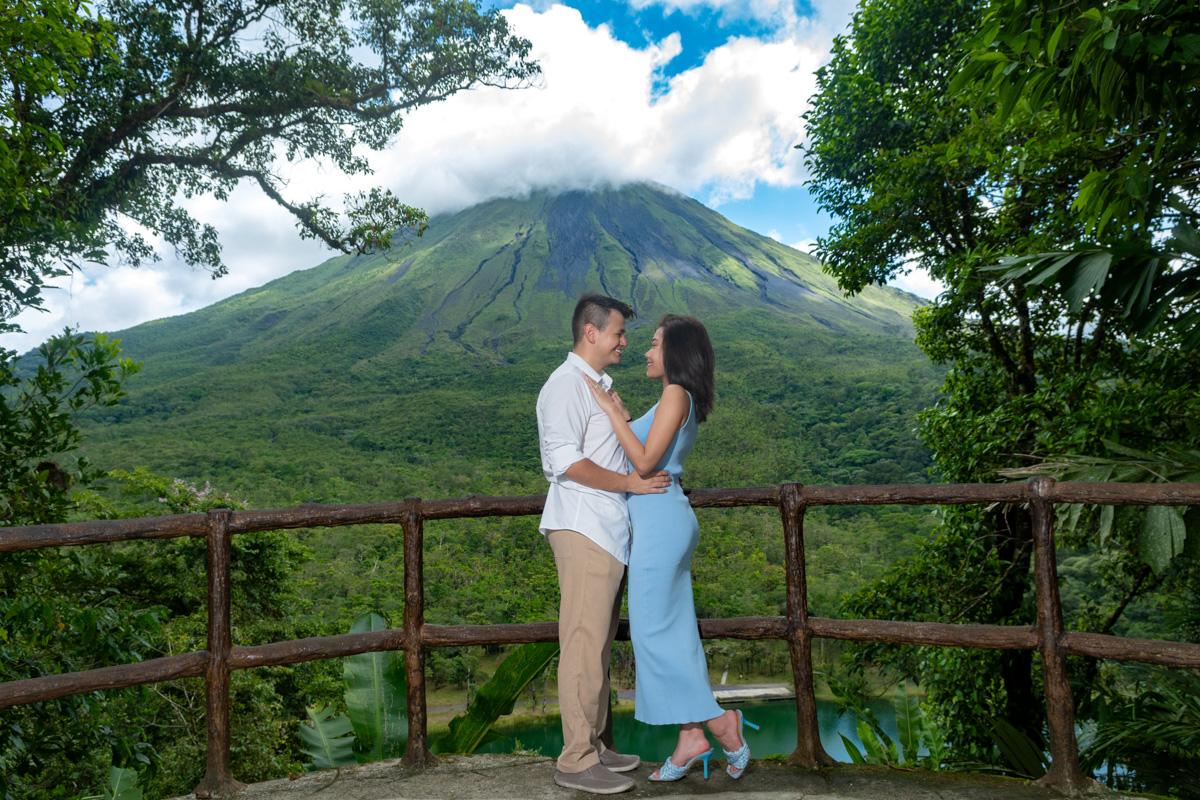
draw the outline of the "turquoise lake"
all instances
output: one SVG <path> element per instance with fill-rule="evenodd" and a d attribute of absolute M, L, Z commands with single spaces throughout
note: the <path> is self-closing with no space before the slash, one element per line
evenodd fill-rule
<path fill-rule="evenodd" d="M 759 725 L 759 732 L 746 726 L 745 733 L 755 759 L 774 754 L 791 754 L 797 743 L 795 701 L 790 699 L 727 704 L 722 707 L 741 709 L 746 719 Z M 651 726 L 635 721 L 630 702 L 618 706 L 614 713 L 614 740 L 619 751 L 639 754 L 646 761 L 661 762 L 673 751 L 679 730 L 674 726 Z M 556 758 L 562 747 L 562 736 L 559 718 L 555 713 L 544 717 L 519 719 L 501 723 L 496 729 L 508 738 L 481 747 L 477 752 L 496 753 L 512 752 L 518 741 L 523 749 L 537 751 Z M 835 759 L 846 762 L 851 761 L 839 733 L 844 735 L 862 749 L 855 728 L 856 717 L 849 713 L 839 718 L 834 705 L 827 701 L 818 701 L 818 719 L 822 743 L 826 751 Z M 892 702 L 879 700 L 869 705 L 886 732 L 894 738 L 897 734 Z"/>

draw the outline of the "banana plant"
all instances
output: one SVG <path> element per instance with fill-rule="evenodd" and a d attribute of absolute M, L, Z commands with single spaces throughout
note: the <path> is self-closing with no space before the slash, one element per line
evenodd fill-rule
<path fill-rule="evenodd" d="M 343 673 L 345 684 L 344 698 L 348 713 L 335 715 L 331 706 L 317 705 L 307 708 L 309 723 L 300 727 L 301 748 L 312 760 L 306 766 L 310 771 L 402 756 L 407 737 L 405 672 L 402 654 L 392 651 L 354 655 L 345 659 Z M 433 741 L 433 751 L 440 753 L 470 753 L 483 744 L 501 738 L 490 730 L 500 716 L 511 713 L 517 699 L 528 684 L 540 674 L 559 652 L 558 643 L 534 643 L 519 646 L 501 663 L 492 679 L 481 686 L 465 713 L 451 720 L 448 733 Z M 351 629 L 351 633 L 385 630 L 388 624 L 379 613 L 369 612 L 360 617 Z"/>
<path fill-rule="evenodd" d="M 343 673 L 345 688 L 343 695 L 348 713 L 334 716 L 329 706 L 317 705 L 307 709 L 309 724 L 300 727 L 301 749 L 313 759 L 306 767 L 312 770 L 401 757 L 407 740 L 406 687 L 403 656 L 394 650 L 349 656 L 344 660 Z M 351 633 L 387 630 L 387 623 L 379 613 L 369 612 L 359 617 L 351 628 Z"/>
<path fill-rule="evenodd" d="M 865 751 L 861 751 L 844 733 L 840 735 L 852 762 L 894 765 L 915 768 L 940 769 L 947 756 L 946 744 L 941 730 L 922 715 L 918 696 L 909 695 L 905 682 L 898 685 L 893 698 L 899 743 L 888 735 L 875 715 L 862 701 L 860 696 L 835 679 L 829 678 L 829 685 L 837 700 L 840 714 L 848 710 L 856 715 L 856 731 Z M 924 757 L 919 754 L 922 748 L 928 752 Z"/>
<path fill-rule="evenodd" d="M 382 651 L 347 657 L 344 661 L 345 700 L 356 740 L 355 755 L 359 763 L 402 757 L 408 735 L 404 658 L 397 651 Z M 379 613 L 369 612 L 359 617 L 350 633 L 387 630 L 387 623 Z"/>
<path fill-rule="evenodd" d="M 433 750 L 437 753 L 472 753 L 477 747 L 501 737 L 490 731 L 498 718 L 512 712 L 516 700 L 527 685 L 541 674 L 559 652 L 558 643 L 529 643 L 517 648 L 505 658 L 492 678 L 480 688 L 465 713 L 451 720 L 448 733 L 433 741 Z"/>
<path fill-rule="evenodd" d="M 355 764 L 356 760 L 353 750 L 354 740 L 353 728 L 348 717 L 344 713 L 334 717 L 332 705 L 317 704 L 306 708 L 309 724 L 300 726 L 299 735 L 302 742 L 302 750 L 313 760 L 305 766 L 311 771 Z"/>

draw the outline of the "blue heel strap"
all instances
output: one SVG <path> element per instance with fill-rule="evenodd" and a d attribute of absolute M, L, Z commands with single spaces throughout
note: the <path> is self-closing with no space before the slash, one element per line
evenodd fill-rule
<path fill-rule="evenodd" d="M 708 762 L 713 753 L 712 748 L 691 758 L 686 764 L 681 767 L 672 763 L 669 756 L 658 770 L 659 777 L 650 776 L 649 781 L 674 781 L 682 779 L 696 760 L 701 760 L 703 765 L 705 781 L 708 779 Z"/>
<path fill-rule="evenodd" d="M 743 744 L 735 751 L 731 752 L 722 748 L 727 760 L 727 772 L 732 778 L 737 779 L 741 777 L 750 759 L 750 748 L 744 736 L 744 726 L 748 725 L 757 731 L 760 727 L 744 719 L 742 712 L 738 709 L 737 714 L 739 722 L 739 736 Z"/>

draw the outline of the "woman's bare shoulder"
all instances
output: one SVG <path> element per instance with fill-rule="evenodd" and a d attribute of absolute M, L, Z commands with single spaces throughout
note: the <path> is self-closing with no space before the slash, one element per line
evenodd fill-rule
<path fill-rule="evenodd" d="M 677 402 L 687 402 L 689 395 L 682 385 L 676 384 L 667 384 L 663 391 L 662 398 L 664 401 L 670 398 Z"/>

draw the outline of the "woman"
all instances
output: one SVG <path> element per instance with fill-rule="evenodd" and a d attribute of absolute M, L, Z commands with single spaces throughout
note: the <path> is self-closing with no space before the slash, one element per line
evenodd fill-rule
<path fill-rule="evenodd" d="M 713 408 L 715 357 L 706 330 L 696 318 L 668 314 L 662 318 L 647 354 L 647 377 L 662 381 L 663 389 L 659 402 L 637 421 L 631 419 L 619 397 L 588 379 L 594 397 L 608 416 L 631 465 L 642 474 L 665 469 L 673 475 L 668 493 L 629 497 L 629 510 L 634 533 L 628 575 L 630 626 L 636 661 L 636 719 L 649 724 L 680 724 L 680 735 L 674 753 L 649 779 L 667 781 L 681 779 L 695 761 L 701 760 L 708 778 L 708 760 L 713 752 L 704 731 L 705 724 L 725 750 L 728 775 L 740 779 L 751 756 L 741 730 L 745 723 L 740 711 L 722 711 L 713 698 L 704 652 L 698 634 L 690 574 L 690 560 L 698 540 L 698 523 L 679 482 L 683 462 L 694 443 L 698 427 Z"/>

